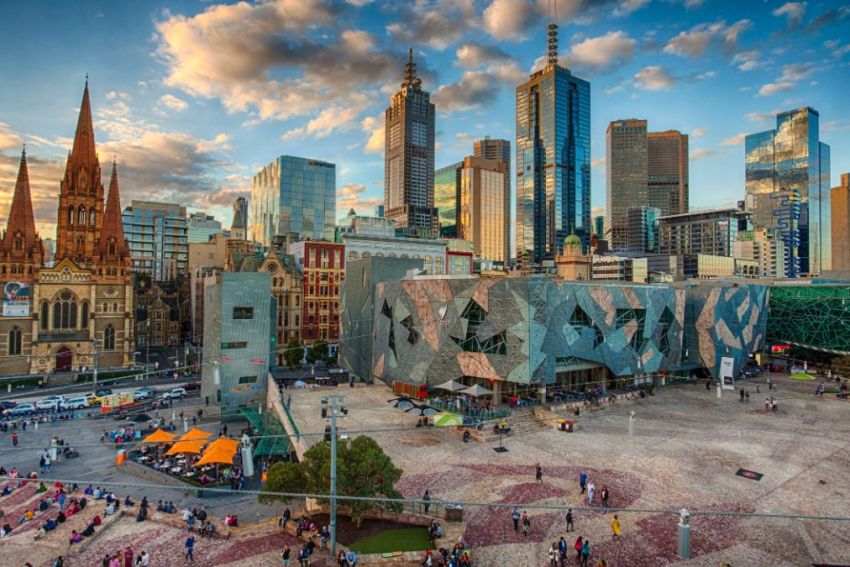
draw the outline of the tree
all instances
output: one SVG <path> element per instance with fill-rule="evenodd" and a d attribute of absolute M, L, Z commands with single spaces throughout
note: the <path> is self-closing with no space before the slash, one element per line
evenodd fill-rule
<path fill-rule="evenodd" d="M 395 484 L 401 477 L 403 471 L 394 465 L 389 457 L 375 440 L 366 436 L 361 436 L 350 442 L 340 441 L 337 446 L 337 494 L 341 505 L 350 510 L 352 520 L 359 528 L 364 516 L 369 510 L 379 507 L 400 512 L 401 506 L 397 503 L 380 504 L 369 500 L 345 500 L 344 496 L 355 496 L 367 498 L 401 498 L 401 494 L 395 489 Z M 323 441 L 308 449 L 301 463 L 277 463 L 269 468 L 267 490 L 274 492 L 328 494 L 330 490 L 330 442 Z M 268 504 L 278 501 L 289 501 L 287 497 L 262 494 L 257 498 L 261 503 Z M 322 502 L 327 503 L 330 499 L 322 498 Z"/>
<path fill-rule="evenodd" d="M 303 355 L 303 350 L 297 340 L 293 338 L 290 341 L 284 354 L 284 358 L 290 370 L 298 370 L 301 366 L 301 359 Z"/>
<path fill-rule="evenodd" d="M 328 344 L 324 341 L 319 341 L 309 347 L 306 358 L 308 363 L 312 364 L 318 361 L 322 361 L 326 360 L 328 353 Z"/>

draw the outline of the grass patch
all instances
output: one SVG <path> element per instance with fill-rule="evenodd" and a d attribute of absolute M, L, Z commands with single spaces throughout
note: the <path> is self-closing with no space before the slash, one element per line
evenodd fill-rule
<path fill-rule="evenodd" d="M 814 381 L 815 377 L 805 373 L 795 373 L 790 375 L 790 378 L 795 380 L 802 381 Z"/>
<path fill-rule="evenodd" d="M 386 553 L 398 551 L 421 551 L 433 548 L 425 527 L 416 527 L 414 528 L 402 528 L 385 530 L 352 543 L 349 547 L 361 554 L 371 554 Z"/>

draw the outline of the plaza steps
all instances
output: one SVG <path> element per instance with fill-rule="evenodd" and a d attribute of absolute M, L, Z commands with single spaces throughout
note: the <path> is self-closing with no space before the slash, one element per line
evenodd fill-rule
<path fill-rule="evenodd" d="M 509 434 L 501 436 L 503 440 L 513 437 L 520 437 L 543 430 L 545 427 L 531 412 L 525 411 L 517 412 L 511 417 L 506 419 L 511 430 Z M 475 428 L 468 428 L 472 440 L 482 443 L 498 442 L 500 438 L 500 434 L 494 433 L 493 428 L 500 420 L 494 420 L 486 423 L 481 431 Z M 465 429 L 461 427 L 457 427 L 456 432 L 461 437 Z"/>

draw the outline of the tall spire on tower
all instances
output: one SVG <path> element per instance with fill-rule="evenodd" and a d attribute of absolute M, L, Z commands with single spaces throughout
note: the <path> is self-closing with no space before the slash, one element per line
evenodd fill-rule
<path fill-rule="evenodd" d="M 547 53 L 547 59 L 548 65 L 557 65 L 558 61 L 558 26 L 555 22 L 557 21 L 557 0 L 549 0 L 549 12 L 548 37 L 547 44 L 548 48 Z"/>
<path fill-rule="evenodd" d="M 127 249 L 124 235 L 117 170 L 117 164 L 114 160 L 109 189 L 98 246 L 99 252 L 102 256 L 113 257 L 119 257 L 124 256 Z"/>
<path fill-rule="evenodd" d="M 86 79 L 74 141 L 72 153 L 72 159 L 78 164 L 88 164 L 97 158 L 96 154 L 93 124 L 88 83 L 88 75 L 86 75 Z"/>
<path fill-rule="evenodd" d="M 5 234 L 4 243 L 6 250 L 11 250 L 12 240 L 20 235 L 23 239 L 23 246 L 32 247 L 37 238 L 32 205 L 27 163 L 26 158 L 26 148 L 23 147 L 15 189 L 8 218 L 7 229 Z"/>
<path fill-rule="evenodd" d="M 421 79 L 418 78 L 416 74 L 416 64 L 413 58 L 413 51 L 412 46 L 409 47 L 408 60 L 405 66 L 405 81 L 403 86 L 412 87 L 419 87 L 421 84 Z"/>

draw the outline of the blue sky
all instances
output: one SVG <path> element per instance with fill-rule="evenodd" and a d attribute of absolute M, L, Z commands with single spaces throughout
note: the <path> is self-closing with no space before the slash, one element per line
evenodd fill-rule
<path fill-rule="evenodd" d="M 89 74 L 99 152 L 104 169 L 113 156 L 118 160 L 124 205 L 134 198 L 174 201 L 218 215 L 230 224 L 230 204 L 237 195 L 250 193 L 251 176 L 278 154 L 293 154 L 337 163 L 338 211 L 369 210 L 383 199 L 383 110 L 401 81 L 408 44 L 413 46 L 425 85 L 437 103 L 437 167 L 456 161 L 472 152 L 472 140 L 486 135 L 514 140 L 514 87 L 525 79 L 545 48 L 546 0 L 417 0 L 413 2 L 302 0 L 231 4 L 159 1 L 141 2 L 4 2 L 0 11 L 0 221 L 6 216 L 21 144 L 27 142 L 37 219 L 43 237 L 52 237 L 58 184 L 72 137 L 85 74 Z M 743 198 L 743 134 L 771 128 L 775 111 L 809 105 L 821 112 L 821 139 L 832 146 L 832 181 L 850 169 L 850 111 L 842 94 L 850 91 L 850 5 L 838 1 L 604 0 L 559 0 L 562 63 L 592 84 L 593 207 L 604 205 L 604 132 L 609 120 L 632 117 L 648 119 L 650 130 L 678 129 L 691 135 L 691 207 L 722 206 Z"/>

